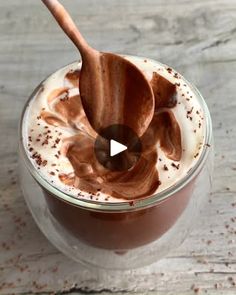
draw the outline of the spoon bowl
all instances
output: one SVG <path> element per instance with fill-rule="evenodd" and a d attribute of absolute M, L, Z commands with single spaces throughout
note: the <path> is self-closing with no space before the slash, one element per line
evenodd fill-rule
<path fill-rule="evenodd" d="M 123 124 L 134 130 L 138 136 L 142 135 L 150 124 L 154 111 L 154 103 L 152 89 L 142 72 L 133 64 L 121 56 L 110 53 L 99 52 L 93 56 L 89 62 L 83 62 L 80 77 L 80 93 L 83 106 L 88 119 L 93 128 L 99 133 L 99 131 L 111 125 L 118 124 Z"/>

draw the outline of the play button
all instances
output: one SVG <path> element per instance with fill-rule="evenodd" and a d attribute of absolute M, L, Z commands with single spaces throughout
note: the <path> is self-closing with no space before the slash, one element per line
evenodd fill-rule
<path fill-rule="evenodd" d="M 96 157 L 99 163 L 109 170 L 114 171 L 121 171 L 128 170 L 133 167 L 140 157 L 142 149 L 141 143 L 138 137 L 134 131 L 127 126 L 118 124 L 116 125 L 112 125 L 102 130 L 96 139 L 94 149 Z"/>
<path fill-rule="evenodd" d="M 110 156 L 112 157 L 126 150 L 127 150 L 127 146 L 124 145 L 114 140 L 110 140 Z"/>

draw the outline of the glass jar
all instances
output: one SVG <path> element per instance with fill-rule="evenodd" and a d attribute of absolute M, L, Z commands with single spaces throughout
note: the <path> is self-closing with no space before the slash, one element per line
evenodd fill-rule
<path fill-rule="evenodd" d="M 132 205 L 128 202 L 112 203 L 78 199 L 59 190 L 41 176 L 28 157 L 23 142 L 23 127 L 24 115 L 28 104 L 42 84 L 38 86 L 27 102 L 23 112 L 20 125 L 19 158 L 20 175 L 22 190 L 27 204 L 38 226 L 48 239 L 62 252 L 69 257 L 78 262 L 109 269 L 128 269 L 140 267 L 155 262 L 163 257 L 170 251 L 180 245 L 190 230 L 200 210 L 204 205 L 210 191 L 213 166 L 213 150 L 212 127 L 210 115 L 204 99 L 195 87 L 185 80 L 199 101 L 205 116 L 205 140 L 202 152 L 197 162 L 187 175 L 170 188 L 142 200 L 135 201 Z M 164 66 L 157 62 L 156 62 L 157 65 Z"/>

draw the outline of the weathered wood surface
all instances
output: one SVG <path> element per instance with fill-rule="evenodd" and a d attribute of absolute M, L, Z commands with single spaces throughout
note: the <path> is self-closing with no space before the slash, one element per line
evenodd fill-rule
<path fill-rule="evenodd" d="M 215 169 L 212 201 L 199 218 L 199 222 L 181 247 L 158 263 L 139 270 L 118 273 L 89 270 L 71 261 L 58 252 L 44 237 L 37 228 L 28 211 L 20 191 L 17 175 L 17 129 L 20 113 L 24 103 L 32 90 L 40 80 L 59 67 L 78 58 L 76 50 L 56 25 L 40 1 L 25 0 L 0 1 L 0 183 L 0 294 L 27 294 L 31 292 L 48 293 L 63 291 L 73 294 L 81 294 L 84 290 L 93 293 L 106 294 L 112 291 L 120 291 L 160 294 L 191 294 L 199 292 L 201 294 L 236 294 L 236 154 L 235 150 L 236 140 L 236 102 L 235 98 L 236 88 L 235 78 L 236 68 L 236 0 L 144 0 L 85 0 L 63 1 L 80 25 L 81 30 L 93 46 L 99 49 L 151 57 L 159 60 L 174 67 L 197 85 L 206 99 L 212 115 L 215 139 Z"/>

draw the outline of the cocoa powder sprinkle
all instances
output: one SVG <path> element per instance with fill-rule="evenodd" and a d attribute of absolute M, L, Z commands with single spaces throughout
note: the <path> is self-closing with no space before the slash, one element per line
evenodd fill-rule
<path fill-rule="evenodd" d="M 173 162 L 172 161 L 171 166 L 177 169 L 178 171 L 180 164 L 176 164 Z"/>
<path fill-rule="evenodd" d="M 167 171 L 169 170 L 166 164 L 163 166 L 163 168 L 166 172 Z"/>

